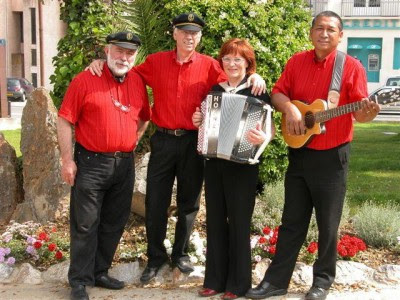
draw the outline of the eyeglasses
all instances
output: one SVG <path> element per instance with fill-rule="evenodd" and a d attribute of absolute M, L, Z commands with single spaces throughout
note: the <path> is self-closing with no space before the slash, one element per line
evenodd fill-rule
<path fill-rule="evenodd" d="M 240 64 L 244 62 L 244 59 L 242 58 L 234 58 L 222 57 L 222 62 L 227 63 L 235 62 L 233 63 L 235 64 Z"/>
<path fill-rule="evenodd" d="M 184 35 L 189 35 L 195 37 L 197 37 L 200 33 L 200 31 L 194 31 L 179 29 Z"/>
<path fill-rule="evenodd" d="M 122 111 L 122 112 L 126 113 L 130 112 L 130 104 L 127 106 L 126 106 L 122 104 L 116 99 L 115 100 L 111 93 L 110 92 L 112 103 L 113 101 L 114 106 Z"/>

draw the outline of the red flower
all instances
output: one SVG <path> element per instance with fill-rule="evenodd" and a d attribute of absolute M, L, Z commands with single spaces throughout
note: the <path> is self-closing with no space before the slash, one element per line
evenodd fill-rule
<path fill-rule="evenodd" d="M 35 241 L 33 245 L 35 249 L 40 249 L 42 247 L 42 243 L 40 241 L 36 241 L 36 243 Z"/>
<path fill-rule="evenodd" d="M 56 227 L 52 227 L 51 231 L 54 233 L 55 232 L 57 232 L 57 228 Z"/>
<path fill-rule="evenodd" d="M 277 238 L 274 233 L 274 236 L 270 238 L 269 242 L 271 246 L 272 245 L 275 245 L 277 242 Z"/>
<path fill-rule="evenodd" d="M 271 255 L 275 255 L 276 251 L 276 247 L 274 246 L 270 246 L 268 249 L 268 253 L 273 254 Z"/>
<path fill-rule="evenodd" d="M 59 260 L 63 258 L 63 253 L 61 251 L 57 251 L 55 254 L 55 258 Z"/>
<path fill-rule="evenodd" d="M 307 250 L 309 253 L 314 254 L 318 249 L 318 243 L 316 242 L 311 242 L 308 247 Z"/>
<path fill-rule="evenodd" d="M 258 241 L 261 245 L 262 244 L 266 243 L 267 239 L 264 237 L 260 237 Z"/>
<path fill-rule="evenodd" d="M 271 231 L 271 230 L 272 229 L 267 226 L 266 225 L 263 229 L 263 233 L 266 235 L 269 235 Z"/>
<path fill-rule="evenodd" d="M 39 232 L 38 239 L 44 241 L 48 241 L 49 238 L 48 237 L 46 233 L 45 232 L 41 232 L 40 234 Z"/>
<path fill-rule="evenodd" d="M 57 245 L 53 243 L 52 243 L 48 245 L 48 250 L 50 251 L 54 251 L 56 249 Z"/>

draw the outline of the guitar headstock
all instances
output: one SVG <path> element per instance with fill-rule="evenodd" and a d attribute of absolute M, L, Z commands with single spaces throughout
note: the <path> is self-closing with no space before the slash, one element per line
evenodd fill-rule
<path fill-rule="evenodd" d="M 399 102 L 400 100 L 400 88 L 396 88 L 392 90 L 391 91 L 379 93 L 379 92 L 369 97 L 370 100 L 382 105 L 386 105 L 392 103 Z"/>

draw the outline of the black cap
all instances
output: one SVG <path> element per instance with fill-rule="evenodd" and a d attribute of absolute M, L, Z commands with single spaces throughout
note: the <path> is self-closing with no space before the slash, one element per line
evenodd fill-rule
<path fill-rule="evenodd" d="M 203 26 L 205 26 L 205 23 L 199 16 L 194 13 L 185 13 L 175 17 L 173 20 L 173 25 L 178 28 L 183 30 L 196 31 L 196 32 L 201 31 Z"/>
<path fill-rule="evenodd" d="M 113 44 L 123 48 L 135 50 L 136 49 L 141 45 L 141 42 L 138 36 L 131 32 L 124 31 L 126 32 L 119 32 L 111 34 L 107 36 L 106 41 L 109 44 Z"/>

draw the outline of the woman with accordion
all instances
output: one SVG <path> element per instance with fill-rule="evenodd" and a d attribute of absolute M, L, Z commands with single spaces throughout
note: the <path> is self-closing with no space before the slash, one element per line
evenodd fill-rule
<path fill-rule="evenodd" d="M 199 295 L 205 297 L 211 296 L 224 292 L 222 299 L 234 299 L 244 295 L 251 287 L 251 260 L 250 237 L 250 225 L 255 203 L 256 188 L 258 175 L 258 164 L 243 164 L 220 158 L 211 158 L 205 161 L 205 189 L 207 224 L 207 241 L 206 268 L 203 289 L 199 291 Z M 270 105 L 270 98 L 267 93 L 257 96 L 251 94 L 251 88 L 247 84 L 247 78 L 256 71 L 255 53 L 252 47 L 246 40 L 235 38 L 229 40 L 223 44 L 219 54 L 218 59 L 227 76 L 228 80 L 212 87 L 211 91 L 237 94 L 254 97 Z M 261 145 L 269 136 L 261 128 L 261 124 L 257 123 L 256 127 L 251 129 L 247 135 L 247 140 L 254 145 Z M 198 107 L 192 117 L 193 124 L 199 128 L 204 118 Z M 271 131 L 273 136 L 274 127 L 271 122 Z"/>

